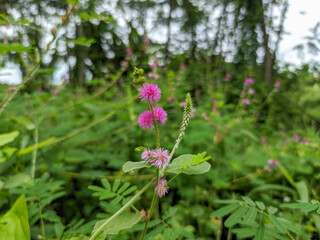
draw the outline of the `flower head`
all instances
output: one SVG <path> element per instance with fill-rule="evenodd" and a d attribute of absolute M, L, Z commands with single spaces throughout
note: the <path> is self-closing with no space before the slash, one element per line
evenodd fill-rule
<path fill-rule="evenodd" d="M 308 143 L 310 141 L 307 139 L 305 139 L 301 141 L 301 145 L 302 143 L 303 145 Z"/>
<path fill-rule="evenodd" d="M 254 82 L 254 79 L 250 78 L 246 78 L 244 84 L 245 85 L 250 85 L 254 84 L 255 80 Z"/>
<path fill-rule="evenodd" d="M 172 97 L 170 97 L 169 100 L 170 103 L 174 102 L 174 98 Z"/>
<path fill-rule="evenodd" d="M 248 99 L 243 99 L 242 102 L 243 104 L 248 105 L 250 104 L 250 100 Z"/>
<path fill-rule="evenodd" d="M 232 73 L 226 73 L 226 78 L 229 79 L 230 79 L 232 75 L 230 74 Z"/>
<path fill-rule="evenodd" d="M 161 96 L 161 91 L 157 84 L 150 83 L 146 83 L 145 85 L 139 88 L 139 98 L 141 98 L 141 101 L 148 100 L 149 103 L 157 103 Z"/>
<path fill-rule="evenodd" d="M 216 107 L 212 107 L 211 111 L 212 110 L 213 111 L 217 111 L 217 108 Z"/>
<path fill-rule="evenodd" d="M 254 95 L 255 91 L 253 88 L 249 88 L 251 89 L 248 89 L 248 94 L 252 95 L 253 93 Z"/>
<path fill-rule="evenodd" d="M 169 187 L 168 188 L 166 179 L 162 178 L 159 178 L 158 183 L 158 184 L 155 188 L 155 192 L 160 198 L 164 196 L 165 196 L 168 191 Z"/>
<path fill-rule="evenodd" d="M 268 171 L 270 174 L 272 171 L 272 170 L 269 166 L 265 165 L 267 166 L 264 166 L 264 170 Z"/>
<path fill-rule="evenodd" d="M 217 104 L 218 102 L 218 100 L 216 99 L 214 99 L 212 100 L 213 104 Z"/>
<path fill-rule="evenodd" d="M 281 84 L 280 80 L 279 82 L 278 80 L 276 83 L 275 81 L 274 87 L 276 88 L 280 88 Z"/>
<path fill-rule="evenodd" d="M 138 119 L 138 123 L 141 128 L 143 129 L 147 129 L 151 128 L 152 129 L 154 128 L 153 123 L 153 117 L 152 112 L 148 110 L 149 111 L 146 111 L 139 115 Z"/>
<path fill-rule="evenodd" d="M 167 119 L 167 113 L 162 109 L 164 108 L 159 107 L 155 107 L 154 110 L 154 117 L 156 121 L 162 123 L 160 124 L 164 124 Z"/>
<path fill-rule="evenodd" d="M 261 143 L 266 143 L 267 140 L 266 137 L 264 137 L 264 136 L 260 138 Z"/>
<path fill-rule="evenodd" d="M 170 159 L 169 152 L 170 151 L 160 148 L 157 149 L 152 151 L 150 151 L 150 157 L 146 159 L 145 160 L 153 166 L 155 166 L 160 169 L 166 167 L 168 164 Z"/>
<path fill-rule="evenodd" d="M 143 160 L 147 160 L 151 157 L 151 153 L 149 149 L 145 150 L 144 150 L 141 157 Z"/>

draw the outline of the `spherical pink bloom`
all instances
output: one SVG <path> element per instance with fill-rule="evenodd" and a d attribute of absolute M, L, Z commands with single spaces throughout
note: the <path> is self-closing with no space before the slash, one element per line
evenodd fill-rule
<path fill-rule="evenodd" d="M 153 123 L 153 117 L 152 112 L 148 110 L 149 111 L 146 111 L 139 115 L 138 119 L 138 123 L 141 128 L 143 129 L 147 129 L 151 128 L 152 129 L 154 128 Z"/>
<path fill-rule="evenodd" d="M 144 37 L 143 40 L 144 43 L 149 44 L 150 42 L 149 38 L 148 37 Z"/>
<path fill-rule="evenodd" d="M 212 101 L 215 105 L 216 103 L 217 105 L 218 101 L 217 99 L 213 99 Z"/>
<path fill-rule="evenodd" d="M 183 64 L 180 64 L 179 68 L 181 69 L 181 70 L 186 68 L 187 67 Z"/>
<path fill-rule="evenodd" d="M 130 57 L 133 53 L 132 50 L 130 48 L 126 48 L 126 52 Z"/>
<path fill-rule="evenodd" d="M 264 166 L 264 170 L 268 171 L 270 174 L 272 171 L 272 169 L 268 166 Z"/>
<path fill-rule="evenodd" d="M 170 103 L 174 102 L 174 98 L 172 97 L 170 97 L 169 100 Z"/>
<path fill-rule="evenodd" d="M 230 74 L 232 73 L 226 73 L 226 78 L 229 79 L 230 79 L 232 75 Z"/>
<path fill-rule="evenodd" d="M 160 124 L 164 124 L 167 119 L 167 113 L 162 109 L 164 108 L 159 107 L 155 107 L 154 110 L 154 117 L 156 121 L 162 123 Z"/>
<path fill-rule="evenodd" d="M 161 91 L 157 84 L 147 83 L 145 85 L 139 88 L 139 98 L 141 98 L 141 101 L 148 100 L 149 103 L 157 103 L 161 96 Z"/>
<path fill-rule="evenodd" d="M 56 96 L 58 95 L 59 91 L 58 89 L 54 89 L 53 91 L 53 95 Z"/>
<path fill-rule="evenodd" d="M 153 70 L 156 66 L 155 62 L 154 64 L 153 62 L 150 66 L 151 69 Z"/>
<path fill-rule="evenodd" d="M 169 152 L 170 151 L 160 148 L 157 149 L 151 152 L 151 156 L 147 161 L 147 163 L 149 163 L 153 166 L 157 167 L 157 168 L 161 169 L 167 166 L 169 162 L 170 159 Z"/>
<path fill-rule="evenodd" d="M 293 137 L 295 142 L 298 142 L 300 138 L 299 135 L 295 134 L 294 137 Z"/>
<path fill-rule="evenodd" d="M 145 150 L 144 150 L 142 154 L 141 158 L 146 161 L 151 157 L 151 153 L 149 149 Z"/>
<path fill-rule="evenodd" d="M 254 82 L 254 79 L 250 78 L 246 78 L 244 84 L 245 85 L 250 85 L 254 84 L 255 80 Z"/>
<path fill-rule="evenodd" d="M 168 188 L 166 179 L 162 178 L 159 178 L 158 183 L 158 184 L 155 188 L 155 192 L 160 198 L 164 196 L 165 196 L 168 191 L 169 187 Z"/>
<path fill-rule="evenodd" d="M 278 167 L 279 165 L 280 164 L 276 161 L 273 161 L 272 165 L 275 167 Z"/>
<path fill-rule="evenodd" d="M 242 102 L 243 104 L 248 105 L 250 104 L 250 100 L 248 99 L 243 99 Z"/>
<path fill-rule="evenodd" d="M 157 80 L 159 79 L 159 75 L 158 74 L 154 74 L 153 77 L 156 81 Z"/>
<path fill-rule="evenodd" d="M 261 137 L 260 140 L 262 143 L 266 143 L 267 140 L 266 137 Z"/>
<path fill-rule="evenodd" d="M 212 107 L 211 111 L 212 110 L 213 111 L 217 111 L 217 108 L 216 107 Z"/>
<path fill-rule="evenodd" d="M 255 90 L 251 88 L 249 89 L 248 90 L 248 94 L 252 95 L 253 94 L 255 93 Z"/>
<path fill-rule="evenodd" d="M 281 86 L 281 82 L 280 81 L 276 81 L 278 82 L 275 82 L 274 86 L 275 88 L 279 88 Z"/>
<path fill-rule="evenodd" d="M 273 159 L 269 159 L 268 162 L 269 165 L 272 165 L 273 161 Z"/>
<path fill-rule="evenodd" d="M 302 143 L 303 145 L 308 143 L 310 141 L 307 139 L 305 139 L 301 141 L 301 145 Z"/>

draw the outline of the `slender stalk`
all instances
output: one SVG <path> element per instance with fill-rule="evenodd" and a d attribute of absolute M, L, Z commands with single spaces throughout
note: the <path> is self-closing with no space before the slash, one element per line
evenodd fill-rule
<path fill-rule="evenodd" d="M 45 231 L 44 223 L 43 218 L 41 203 L 39 190 L 37 188 L 38 197 L 38 201 L 39 211 L 40 219 L 41 229 L 43 237 L 44 240 L 46 240 Z"/>
<path fill-rule="evenodd" d="M 154 181 L 154 179 L 152 179 L 149 183 L 144 186 L 136 195 L 132 198 L 120 209 L 113 215 L 104 222 L 93 234 L 90 238 L 89 240 L 93 240 L 102 232 L 104 227 L 106 227 L 108 223 L 109 223 L 115 218 L 123 212 L 130 206 L 131 206 L 136 199 L 140 196 L 151 186 Z"/>
<path fill-rule="evenodd" d="M 141 240 L 143 240 L 145 236 L 147 231 L 147 227 L 152 215 L 157 199 L 157 197 L 156 193 L 154 193 L 152 201 L 150 208 L 150 212 L 147 219 L 145 224 L 143 234 L 142 232 Z"/>
<path fill-rule="evenodd" d="M 157 199 L 157 194 L 154 192 L 153 198 L 150 207 L 150 212 L 147 219 L 145 223 L 144 230 L 141 237 L 141 240 L 143 240 L 145 236 L 147 231 L 147 227 L 151 218 L 153 211 L 154 210 Z M 160 139 L 157 122 L 156 121 L 154 116 L 154 112 L 153 105 L 150 103 L 149 102 L 150 110 L 151 110 L 154 121 L 153 121 L 154 123 L 156 135 L 156 148 L 160 148 Z M 157 185 L 159 181 L 160 174 L 160 170 L 159 169 L 157 170 L 156 185 Z"/>

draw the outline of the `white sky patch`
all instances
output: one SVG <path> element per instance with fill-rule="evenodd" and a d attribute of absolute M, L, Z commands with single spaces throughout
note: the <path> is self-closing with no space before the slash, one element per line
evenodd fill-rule
<path fill-rule="evenodd" d="M 289 3 L 290 4 L 285 22 L 285 30 L 288 34 L 283 35 L 283 39 L 280 43 L 279 50 L 279 60 L 292 64 L 299 65 L 303 62 L 309 61 L 307 60 L 311 58 L 311 56 L 308 56 L 304 59 L 299 58 L 297 51 L 292 49 L 297 45 L 302 43 L 306 43 L 305 36 L 312 36 L 310 29 L 314 27 L 320 20 L 320 16 L 319 12 L 320 8 L 320 0 L 290 0 Z"/>

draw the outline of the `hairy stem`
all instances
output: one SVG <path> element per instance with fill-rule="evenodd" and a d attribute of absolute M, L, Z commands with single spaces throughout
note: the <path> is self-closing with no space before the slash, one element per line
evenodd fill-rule
<path fill-rule="evenodd" d="M 154 179 L 153 179 L 147 184 L 133 197 L 120 209 L 113 215 L 104 222 L 92 235 L 89 240 L 93 240 L 102 232 L 104 227 L 106 227 L 108 223 L 109 223 L 116 217 L 126 210 L 127 208 L 133 204 L 136 199 L 140 196 L 151 186 L 154 181 Z"/>

